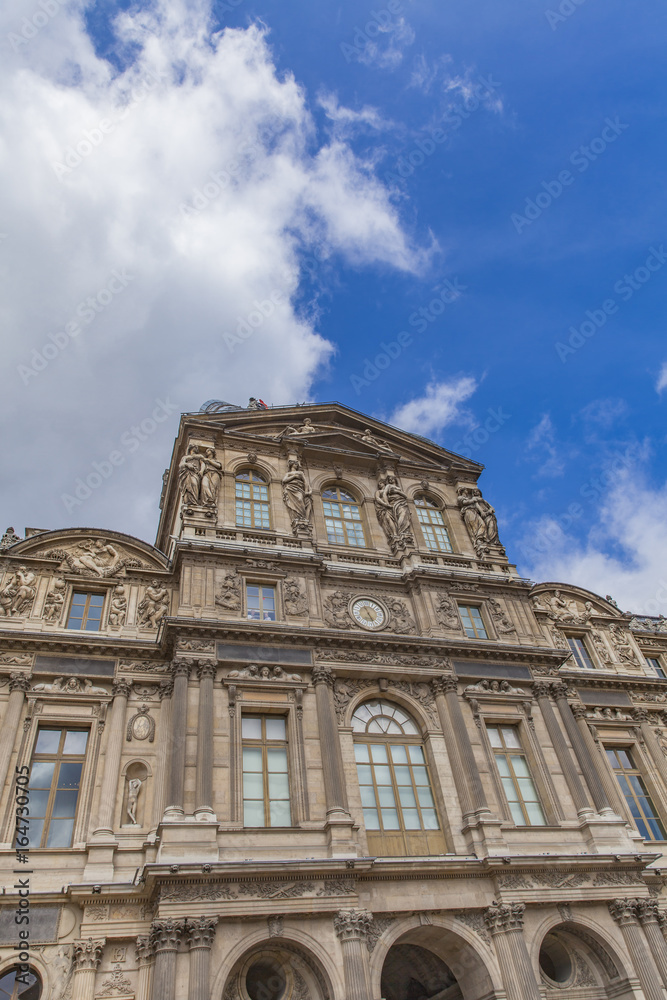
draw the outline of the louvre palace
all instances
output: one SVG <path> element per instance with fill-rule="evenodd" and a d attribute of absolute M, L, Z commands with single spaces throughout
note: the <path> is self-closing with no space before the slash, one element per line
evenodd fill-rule
<path fill-rule="evenodd" d="M 667 756 L 667 620 L 635 617 L 604 597 L 567 582 L 533 582 L 521 577 L 503 549 L 494 509 L 479 488 L 481 465 L 336 403 L 268 408 L 253 398 L 247 408 L 214 402 L 183 416 L 159 500 L 160 518 L 155 545 L 116 531 L 85 529 L 6 531 L 0 545 L 0 865 L 0 1000 L 558 1000 L 667 1000 Z"/>

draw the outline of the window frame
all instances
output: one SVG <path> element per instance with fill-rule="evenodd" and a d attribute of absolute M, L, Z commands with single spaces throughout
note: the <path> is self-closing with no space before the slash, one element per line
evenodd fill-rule
<path fill-rule="evenodd" d="M 33 964 L 29 964 L 29 968 L 28 972 L 36 978 L 39 984 L 40 988 L 39 1000 L 45 1000 L 44 984 L 44 980 L 38 969 Z M 0 970 L 0 981 L 5 977 L 12 973 L 17 973 L 17 965 L 13 964 L 4 969 Z M 20 1000 L 16 988 L 17 985 L 15 980 L 12 993 L 8 994 L 3 988 L 3 994 L 13 1000 Z"/>
<path fill-rule="evenodd" d="M 92 727 L 76 720 L 50 720 L 40 717 L 36 724 L 30 753 L 27 759 L 27 764 L 31 778 L 33 763 L 55 763 L 54 771 L 52 775 L 39 845 L 30 845 L 28 850 L 71 850 L 76 843 L 84 808 L 88 805 L 88 767 L 94 736 Z M 61 767 L 65 762 L 81 763 L 81 770 L 77 792 L 77 798 L 73 816 L 70 843 L 66 846 L 50 846 L 46 843 L 50 830 Z M 87 732 L 86 748 L 83 754 L 64 754 L 65 734 L 69 732 Z M 40 731 L 60 730 L 59 749 L 54 753 L 38 753 L 37 749 Z M 28 807 L 32 818 L 33 811 L 29 802 Z M 30 795 L 32 799 L 32 787 L 29 782 Z"/>
<path fill-rule="evenodd" d="M 515 828 L 526 829 L 530 828 L 543 829 L 552 825 L 551 804 L 540 786 L 541 782 L 534 777 L 537 770 L 531 749 L 526 747 L 524 729 L 521 720 L 515 717 L 510 718 L 488 717 L 483 720 L 483 729 L 490 760 L 494 766 L 495 785 L 502 798 L 503 807 L 506 818 Z M 518 824 L 512 812 L 511 804 L 507 796 L 497 759 L 498 752 L 507 758 L 511 753 L 523 756 L 528 773 L 544 822 L 540 823 L 526 822 Z M 516 730 L 519 748 L 506 747 L 504 738 L 501 734 L 503 746 L 499 748 L 493 746 L 489 733 L 490 728 L 498 729 L 509 728 Z M 517 781 L 512 763 L 508 760 L 508 766 L 516 794 L 518 803 L 525 820 L 528 819 L 526 804 Z"/>
<path fill-rule="evenodd" d="M 254 708 L 244 705 L 240 715 L 240 755 L 241 773 L 240 804 L 243 829 L 256 830 L 280 830 L 293 829 L 295 825 L 295 790 L 293 786 L 293 763 L 290 742 L 290 711 L 267 711 L 263 708 Z M 244 766 L 243 753 L 246 748 L 262 750 L 263 803 L 265 823 L 261 826 L 249 826 L 245 821 Z M 289 825 L 272 825 L 270 821 L 271 817 L 271 801 L 269 789 L 268 750 L 274 748 L 284 748 L 285 753 L 290 821 Z M 285 740 L 273 740 L 266 737 L 266 719 L 282 719 L 285 726 Z M 262 735 L 259 740 L 243 736 L 243 720 L 257 718 L 261 720 Z M 249 801 L 259 801 L 254 799 Z"/>
<path fill-rule="evenodd" d="M 653 673 L 656 676 L 661 679 L 667 679 L 667 673 L 663 666 L 659 655 L 642 654 Z M 656 665 L 654 666 L 651 661 Z"/>
<path fill-rule="evenodd" d="M 271 506 L 271 475 L 264 470 L 251 466 L 244 466 L 234 471 L 234 525 L 238 530 L 247 531 L 273 531 L 273 520 Z M 238 496 L 237 487 L 244 482 L 238 478 L 246 472 L 257 477 L 257 485 L 266 487 L 266 500 L 254 498 L 254 481 L 251 477 L 249 481 L 251 497 Z M 251 524 L 246 524 L 239 520 L 238 502 L 250 503 L 250 514 Z M 265 505 L 266 505 L 268 524 L 256 523 L 256 505 Z"/>
<path fill-rule="evenodd" d="M 568 647 L 578 669 L 587 670 L 594 670 L 598 669 L 598 663 L 594 654 L 593 654 L 589 645 L 586 641 L 586 634 L 579 632 L 572 632 L 565 630 L 564 634 Z M 579 657 L 570 644 L 570 639 L 580 642 L 583 647 L 590 666 L 582 665 L 579 661 Z"/>
<path fill-rule="evenodd" d="M 371 548 L 371 536 L 365 523 L 364 506 L 365 501 L 362 495 L 361 501 L 357 497 L 357 491 L 338 483 L 322 485 L 320 492 L 320 502 L 322 506 L 322 522 L 327 545 L 334 545 L 338 547 L 345 547 L 356 550 Z M 341 506 L 353 506 L 357 508 L 359 518 L 336 517 L 326 512 L 326 505 L 331 503 Z M 328 520 L 342 523 L 344 542 L 330 536 L 327 523 Z M 346 525 L 347 521 L 359 525 L 363 542 L 351 541 Z M 324 496 L 329 491 L 336 491 L 337 495 L 342 492 L 348 495 L 352 499 L 342 500 L 338 495 L 336 499 Z"/>
<path fill-rule="evenodd" d="M 269 581 L 244 578 L 243 590 L 244 600 L 244 616 L 245 620 L 260 624 L 267 623 L 276 623 L 279 619 L 279 591 L 278 582 L 274 580 Z M 249 597 L 248 588 L 257 587 L 259 591 L 258 597 L 260 614 L 264 614 L 263 602 L 264 598 L 263 593 L 264 589 L 273 591 L 273 601 L 274 605 L 273 610 L 274 618 L 269 618 L 263 617 L 255 618 L 250 616 Z"/>
<path fill-rule="evenodd" d="M 494 637 L 490 628 L 489 623 L 484 613 L 484 605 L 474 603 L 470 603 L 462 599 L 457 599 L 456 603 L 463 630 L 467 638 L 482 641 L 492 640 Z M 474 609 L 479 612 L 479 615 L 485 635 L 481 636 L 475 635 L 469 635 L 462 611 L 469 611 Z M 475 631 L 474 624 L 472 617 L 468 614 L 469 619 L 471 623 L 472 630 Z"/>
<path fill-rule="evenodd" d="M 452 541 L 451 532 L 444 516 L 444 506 L 426 493 L 418 491 L 413 497 L 413 503 L 425 547 L 431 553 L 442 555 L 454 555 L 454 547 Z M 425 526 L 430 527 L 437 543 L 437 533 L 434 529 L 438 526 L 442 528 L 449 544 L 449 548 L 443 548 L 438 544 L 434 546 L 430 545 L 427 534 L 424 530 Z M 425 523 L 420 516 L 420 510 L 428 511 L 429 509 L 435 511 L 439 514 L 441 521 L 440 525 L 435 525 L 429 520 Z M 421 505 L 419 501 L 425 501 Z"/>
<path fill-rule="evenodd" d="M 73 587 L 70 594 L 69 598 L 67 614 L 65 619 L 64 628 L 68 631 L 86 633 L 101 632 L 106 624 L 107 598 L 108 590 L 84 590 L 80 588 Z M 86 624 L 89 619 L 88 612 L 90 608 L 90 599 L 93 597 L 102 597 L 102 602 L 100 609 L 99 625 L 98 629 L 87 629 Z M 70 627 L 70 622 L 74 605 L 74 600 L 77 595 L 85 596 L 86 600 L 84 606 L 84 611 L 81 620 L 81 626 L 77 628 Z"/>
<path fill-rule="evenodd" d="M 658 789 L 650 778 L 646 767 L 638 766 L 637 759 L 644 762 L 637 743 L 627 739 L 623 740 L 601 740 L 604 751 L 605 759 L 615 782 L 619 797 L 630 823 L 643 838 L 646 843 L 659 844 L 667 841 L 667 826 L 663 819 L 663 814 L 660 809 L 656 808 L 656 800 L 664 808 L 664 803 Z M 633 816 L 627 797 L 619 780 L 619 770 L 623 775 L 630 774 L 636 774 L 645 791 L 647 800 L 653 808 L 655 814 L 650 818 L 655 820 L 665 836 L 662 840 L 656 838 L 644 837 L 637 822 L 637 817 Z M 616 753 L 623 750 L 635 764 L 630 770 L 624 768 L 614 769 L 608 755 L 610 751 Z M 650 830 L 647 819 L 637 801 L 636 795 L 632 795 L 641 811 L 645 827 Z"/>

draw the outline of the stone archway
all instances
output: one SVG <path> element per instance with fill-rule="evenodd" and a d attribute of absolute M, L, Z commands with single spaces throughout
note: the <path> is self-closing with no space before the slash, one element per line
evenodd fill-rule
<path fill-rule="evenodd" d="M 267 941 L 248 950 L 234 965 L 227 979 L 222 996 L 224 1000 L 332 1000 L 331 991 L 325 975 L 311 955 L 303 948 L 291 942 L 281 941 Z"/>
<path fill-rule="evenodd" d="M 458 1000 L 462 995 L 455 976 L 450 968 L 437 956 L 431 951 L 416 944 L 400 943 L 390 948 L 382 968 L 381 987 L 383 1000 L 428 1000 L 436 996 L 441 1000 Z"/>
<path fill-rule="evenodd" d="M 605 1000 L 611 995 L 620 1000 L 629 1000 L 634 997 L 634 992 L 628 983 L 626 972 L 619 958 L 611 949 L 608 942 L 604 942 L 589 928 L 573 921 L 569 921 L 552 926 L 540 940 L 538 959 L 539 973 L 542 985 L 547 991 L 547 995 L 555 1000 L 560 996 L 567 997 L 573 989 L 586 989 L 591 1000 Z"/>

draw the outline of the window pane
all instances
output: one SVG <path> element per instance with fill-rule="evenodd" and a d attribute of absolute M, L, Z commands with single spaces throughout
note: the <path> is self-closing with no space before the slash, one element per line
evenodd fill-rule
<path fill-rule="evenodd" d="M 53 762 L 35 762 L 32 766 L 30 778 L 30 788 L 45 788 L 47 789 L 51 787 L 55 766 Z"/>
<path fill-rule="evenodd" d="M 251 748 L 243 747 L 243 770 L 247 771 L 262 772 L 262 752 L 260 748 Z"/>
<path fill-rule="evenodd" d="M 434 803 L 432 793 L 429 787 L 418 787 L 417 792 L 420 806 L 423 808 L 434 808 Z"/>
<path fill-rule="evenodd" d="M 281 773 L 270 773 L 268 779 L 269 795 L 270 799 L 289 799 L 289 791 L 288 778 L 287 774 Z"/>
<path fill-rule="evenodd" d="M 358 743 L 354 745 L 355 753 L 355 757 L 357 761 L 368 761 L 369 757 L 368 748 L 366 744 L 358 744 Z"/>
<path fill-rule="evenodd" d="M 515 775 L 518 778 L 526 778 L 529 774 L 526 762 L 524 757 L 513 753 L 510 758 Z"/>
<path fill-rule="evenodd" d="M 246 801 L 244 803 L 244 826 L 255 827 L 261 827 L 265 826 L 264 809 L 263 801 Z"/>
<path fill-rule="evenodd" d="M 413 773 L 416 786 L 417 785 L 421 785 L 428 786 L 429 782 L 427 769 L 424 767 L 413 767 Z"/>
<path fill-rule="evenodd" d="M 378 765 L 375 768 L 375 777 L 378 785 L 391 785 L 390 767 Z"/>
<path fill-rule="evenodd" d="M 408 766 L 399 766 L 395 768 L 396 783 L 399 785 L 411 785 L 411 781 L 410 770 Z"/>
<path fill-rule="evenodd" d="M 512 748 L 520 748 L 521 745 L 519 739 L 516 727 L 502 727 L 502 735 L 506 746 Z"/>
<path fill-rule="evenodd" d="M 371 809 L 364 809 L 363 812 L 365 825 L 367 830 L 380 830 L 380 825 L 377 810 Z"/>
<path fill-rule="evenodd" d="M 366 807 L 375 808 L 377 804 L 373 787 L 367 785 L 360 787 L 361 798 L 362 806 Z"/>
<path fill-rule="evenodd" d="M 74 817 L 76 811 L 76 807 L 78 796 L 78 791 L 66 790 L 61 789 L 56 792 L 52 815 L 57 818 Z"/>
<path fill-rule="evenodd" d="M 58 752 L 61 734 L 61 730 L 40 729 L 38 733 L 35 749 L 35 754 L 54 754 Z"/>
<path fill-rule="evenodd" d="M 386 807 L 395 808 L 395 800 L 393 788 L 390 786 L 380 786 L 377 790 L 378 802 L 381 807 Z"/>
<path fill-rule="evenodd" d="M 261 739 L 262 733 L 261 718 L 250 717 L 242 716 L 242 737 L 245 739 Z"/>
<path fill-rule="evenodd" d="M 421 829 L 421 825 L 418 811 L 415 809 L 402 809 L 403 819 L 403 823 L 406 830 L 410 830 Z"/>
<path fill-rule="evenodd" d="M 291 821 L 290 806 L 289 801 L 270 801 L 270 818 L 271 826 L 291 826 Z"/>
<path fill-rule="evenodd" d="M 372 784 L 372 769 L 370 765 L 358 764 L 357 766 L 359 783 L 362 785 Z"/>
<path fill-rule="evenodd" d="M 45 822 L 43 818 L 36 819 L 31 817 L 28 834 L 30 843 L 30 847 L 38 848 L 40 846 Z"/>
<path fill-rule="evenodd" d="M 253 799 L 263 799 L 264 790 L 263 773 L 251 772 L 246 771 L 243 775 L 243 792 L 244 798 Z"/>
<path fill-rule="evenodd" d="M 546 821 L 540 804 L 536 802 L 526 803 L 525 806 L 529 821 L 531 825 L 546 825 Z"/>
<path fill-rule="evenodd" d="M 376 763 L 383 763 L 387 762 L 387 751 L 385 746 L 380 744 L 372 744 L 370 748 L 372 760 Z"/>
<path fill-rule="evenodd" d="M 30 790 L 29 812 L 31 824 L 33 817 L 42 818 L 46 816 L 47 809 L 50 793 L 50 789 L 39 790 L 37 791 L 32 788 Z"/>
<path fill-rule="evenodd" d="M 416 808 L 416 801 L 414 792 L 412 787 L 401 787 L 399 790 L 399 799 L 400 803 L 403 808 Z"/>
<path fill-rule="evenodd" d="M 88 731 L 69 731 L 66 733 L 63 753 L 67 755 L 84 755 L 86 748 L 88 736 Z"/>
<path fill-rule="evenodd" d="M 522 810 L 519 804 L 515 802 L 510 802 L 510 810 L 513 820 L 516 825 L 526 825 L 526 821 L 523 814 Z"/>
<path fill-rule="evenodd" d="M 58 781 L 58 787 L 63 788 L 78 789 L 80 782 L 82 767 L 82 763 L 68 762 L 63 762 L 60 766 Z"/>
<path fill-rule="evenodd" d="M 52 819 L 49 828 L 46 846 L 51 848 L 64 847 L 71 847 L 74 819 Z"/>
<path fill-rule="evenodd" d="M 502 777 L 511 775 L 510 774 L 509 766 L 506 759 L 504 755 L 496 754 L 496 759 L 498 767 L 499 772 Z"/>
<path fill-rule="evenodd" d="M 267 740 L 285 740 L 286 736 L 286 721 L 284 718 L 270 717 L 266 717 L 266 736 Z"/>
<path fill-rule="evenodd" d="M 410 761 L 414 764 L 424 764 L 424 755 L 422 747 L 418 746 L 411 745 L 409 748 Z"/>
<path fill-rule="evenodd" d="M 267 764 L 269 772 L 287 772 L 287 756 L 285 748 L 277 748 L 269 747 L 267 750 Z"/>
<path fill-rule="evenodd" d="M 436 812 L 433 810 L 427 809 L 429 810 L 422 810 L 422 816 L 423 826 L 425 830 L 439 830 L 439 824 Z"/>
<path fill-rule="evenodd" d="M 396 830 L 400 829 L 398 814 L 396 810 L 388 809 L 382 809 L 381 812 L 383 829 L 388 830 Z"/>
<path fill-rule="evenodd" d="M 492 747 L 497 748 L 502 747 L 502 742 L 498 728 L 489 726 L 487 730 L 490 742 Z"/>

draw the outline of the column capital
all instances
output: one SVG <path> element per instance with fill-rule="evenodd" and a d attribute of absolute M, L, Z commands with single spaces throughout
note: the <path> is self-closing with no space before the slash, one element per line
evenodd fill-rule
<path fill-rule="evenodd" d="M 484 920 L 488 929 L 492 935 L 503 933 L 513 930 L 521 930 L 523 926 L 523 917 L 525 909 L 525 903 L 515 903 L 499 904 L 495 903 L 485 909 L 483 914 Z"/>
<path fill-rule="evenodd" d="M 329 666 L 324 664 L 315 664 L 312 668 L 312 682 L 314 686 L 324 683 L 329 687 L 333 688 L 336 679 L 335 675 Z"/>
<path fill-rule="evenodd" d="M 360 909 L 351 909 L 349 910 L 340 910 L 334 917 L 334 927 L 337 935 L 341 941 L 358 940 L 366 939 L 372 927 L 374 917 L 369 911 Z"/>
<path fill-rule="evenodd" d="M 88 970 L 96 971 L 100 964 L 104 947 L 106 943 L 106 939 L 95 939 L 91 938 L 75 941 L 73 952 L 74 972 Z"/>
<path fill-rule="evenodd" d="M 583 704 L 572 704 L 571 707 L 574 716 L 577 721 L 582 719 L 587 721 L 586 708 Z"/>
<path fill-rule="evenodd" d="M 653 923 L 657 924 L 659 921 L 659 910 L 658 901 L 651 899 L 637 899 L 636 902 L 637 915 L 639 920 L 642 925 Z"/>
<path fill-rule="evenodd" d="M 150 963 L 154 955 L 154 950 L 150 935 L 141 935 L 136 938 L 135 947 L 135 955 L 139 967 L 144 966 Z"/>
<path fill-rule="evenodd" d="M 552 685 L 544 681 L 540 680 L 534 683 L 533 688 L 533 693 L 536 699 L 545 698 L 550 698 L 552 693 Z"/>
<path fill-rule="evenodd" d="M 632 711 L 633 720 L 641 724 L 644 723 L 648 723 L 650 718 L 647 708 L 637 708 L 635 707 Z"/>
<path fill-rule="evenodd" d="M 200 660 L 198 668 L 198 677 L 200 681 L 206 678 L 211 678 L 215 680 L 217 669 L 217 661 L 208 661 Z"/>
<path fill-rule="evenodd" d="M 172 675 L 173 679 L 184 676 L 189 680 L 190 670 L 193 663 L 191 660 L 174 660 L 172 663 Z"/>
<path fill-rule="evenodd" d="M 631 898 L 618 898 L 608 903 L 608 908 L 611 915 L 615 922 L 621 926 L 636 923 L 638 918 L 638 900 Z"/>
<path fill-rule="evenodd" d="M 567 699 L 568 686 L 565 682 L 561 681 L 555 681 L 552 686 L 552 693 L 556 699 Z"/>
<path fill-rule="evenodd" d="M 10 674 L 9 687 L 9 692 L 20 691 L 26 694 L 30 689 L 30 679 L 29 675 L 19 672 L 13 672 Z"/>
<path fill-rule="evenodd" d="M 164 951 L 176 951 L 178 948 L 185 929 L 185 920 L 166 919 L 153 921 L 151 925 L 150 941 L 156 955 Z"/>
<path fill-rule="evenodd" d="M 158 695 L 161 701 L 172 696 L 174 684 L 172 678 L 160 680 Z"/>
<path fill-rule="evenodd" d="M 431 680 L 431 684 L 434 694 L 445 694 L 452 691 L 456 693 L 458 689 L 458 679 L 456 675 L 452 674 L 444 674 Z"/>
<path fill-rule="evenodd" d="M 188 945 L 191 950 L 195 948 L 202 948 L 211 949 L 216 931 L 218 921 L 218 917 L 210 918 L 201 915 L 198 919 L 186 919 L 185 923 L 185 927 L 188 937 Z"/>
<path fill-rule="evenodd" d="M 112 682 L 112 694 L 114 698 L 116 697 L 129 698 L 132 688 L 132 681 L 124 678 L 118 678 Z"/>

